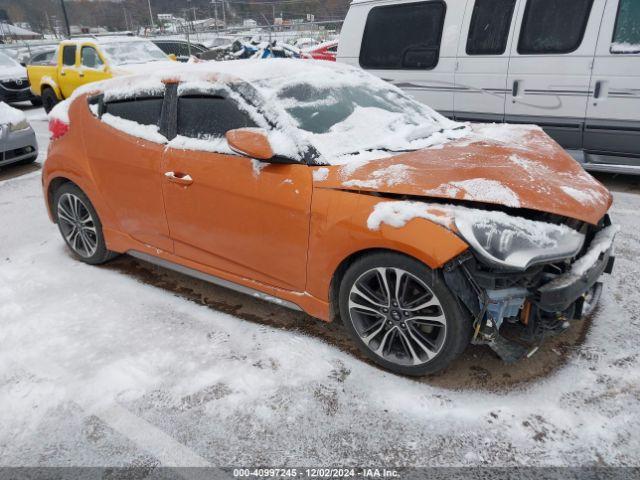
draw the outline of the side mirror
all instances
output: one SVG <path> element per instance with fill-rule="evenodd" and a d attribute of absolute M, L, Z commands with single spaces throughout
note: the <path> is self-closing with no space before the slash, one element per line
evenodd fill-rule
<path fill-rule="evenodd" d="M 274 158 L 274 154 L 268 138 L 265 131 L 261 129 L 247 128 L 243 128 L 226 132 L 226 138 L 230 148 L 235 152 L 244 156 L 264 161 L 268 161 Z"/>

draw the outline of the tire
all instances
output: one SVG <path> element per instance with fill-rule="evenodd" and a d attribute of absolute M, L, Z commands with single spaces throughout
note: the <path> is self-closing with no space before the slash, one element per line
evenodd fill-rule
<path fill-rule="evenodd" d="M 43 105 L 43 102 L 41 97 L 32 97 L 30 100 L 31 104 L 35 107 L 39 107 Z"/>
<path fill-rule="evenodd" d="M 419 376 L 436 373 L 444 369 L 463 352 L 470 342 L 472 334 L 472 320 L 463 311 L 445 283 L 441 272 L 432 270 L 422 263 L 410 257 L 395 252 L 380 252 L 367 255 L 355 261 L 346 271 L 341 281 L 338 300 L 340 315 L 352 338 L 364 354 L 383 368 L 402 375 Z M 383 275 L 391 289 L 391 295 L 385 293 Z M 399 278 L 400 289 L 396 289 L 396 283 Z"/>
<path fill-rule="evenodd" d="M 93 265 L 103 264 L 114 258 L 117 254 L 108 250 L 103 236 L 102 225 L 95 209 L 86 195 L 75 185 L 71 183 L 65 183 L 54 192 L 53 211 L 61 234 L 65 242 L 75 257 L 85 263 Z"/>
<path fill-rule="evenodd" d="M 41 101 L 43 106 L 46 113 L 50 113 L 51 111 L 59 101 L 53 89 L 49 88 L 45 88 L 42 92 Z"/>

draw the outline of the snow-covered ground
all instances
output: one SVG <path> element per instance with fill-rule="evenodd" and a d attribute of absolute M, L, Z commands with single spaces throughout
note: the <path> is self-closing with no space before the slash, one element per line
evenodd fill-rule
<path fill-rule="evenodd" d="M 602 305 L 582 345 L 574 349 L 561 369 L 512 390 L 448 389 L 395 376 L 375 368 L 312 336 L 251 323 L 197 304 L 108 267 L 89 267 L 70 258 L 54 225 L 49 222 L 43 205 L 39 171 L 0 182 L 0 466 L 261 465 L 368 465 L 403 466 L 426 465 L 640 465 L 640 294 L 637 282 L 640 275 L 640 194 L 625 192 L 615 194 L 614 221 L 623 226 L 617 240 L 617 265 L 613 276 L 607 278 Z M 46 124 L 40 110 L 29 110 L 28 117 L 33 120 L 44 153 Z"/>

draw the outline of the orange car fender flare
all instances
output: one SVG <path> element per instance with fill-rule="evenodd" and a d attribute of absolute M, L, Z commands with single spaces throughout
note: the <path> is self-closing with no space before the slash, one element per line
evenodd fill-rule
<path fill-rule="evenodd" d="M 384 200 L 371 196 L 340 192 L 317 192 L 314 201 L 308 260 L 307 292 L 313 296 L 324 301 L 332 301 L 332 290 L 336 277 L 340 277 L 352 259 L 368 252 L 383 250 L 399 253 L 414 258 L 435 270 L 440 268 L 469 248 L 468 244 L 452 231 L 427 219 L 418 218 L 408 221 L 403 227 L 393 227 L 384 223 L 377 229 L 368 229 L 367 220 L 377 203 Z"/>

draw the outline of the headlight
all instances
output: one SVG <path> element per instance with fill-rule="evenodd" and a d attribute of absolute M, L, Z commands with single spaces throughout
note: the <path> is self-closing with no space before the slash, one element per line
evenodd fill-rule
<path fill-rule="evenodd" d="M 455 215 L 455 223 L 460 233 L 468 243 L 472 246 L 476 253 L 489 263 L 511 269 L 524 270 L 535 264 L 550 262 L 573 257 L 579 253 L 585 241 L 584 235 L 564 225 L 558 225 L 534 221 L 516 217 L 512 217 L 501 212 L 482 212 L 478 211 L 474 214 L 458 211 Z"/>
<path fill-rule="evenodd" d="M 16 123 L 11 123 L 10 126 L 10 131 L 16 131 L 23 130 L 29 128 L 29 124 L 26 119 Z"/>

